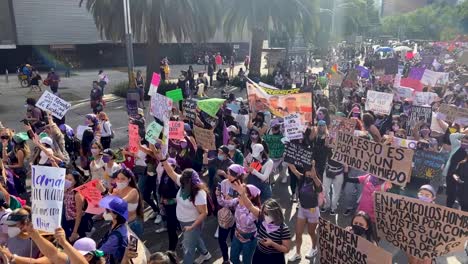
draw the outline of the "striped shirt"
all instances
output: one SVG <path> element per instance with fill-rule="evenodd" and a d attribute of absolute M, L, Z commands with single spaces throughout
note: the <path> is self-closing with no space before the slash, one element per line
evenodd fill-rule
<path fill-rule="evenodd" d="M 257 245 L 257 250 L 259 250 L 263 253 L 267 254 L 278 253 L 282 253 L 271 247 L 267 247 L 260 243 L 261 240 L 269 238 L 270 239 L 274 242 L 281 245 L 283 240 L 290 240 L 291 238 L 291 234 L 289 228 L 286 224 L 283 223 L 281 227 L 276 231 L 268 234 L 265 229 L 265 227 L 261 224 L 258 225 L 258 235 L 257 237 L 259 241 Z"/>

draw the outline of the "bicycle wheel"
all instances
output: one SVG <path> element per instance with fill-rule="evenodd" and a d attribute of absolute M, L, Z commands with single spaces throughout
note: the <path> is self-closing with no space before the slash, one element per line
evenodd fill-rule
<path fill-rule="evenodd" d="M 29 82 L 26 78 L 25 80 L 21 80 L 20 84 L 22 85 L 20 86 L 24 88 L 29 86 Z"/>

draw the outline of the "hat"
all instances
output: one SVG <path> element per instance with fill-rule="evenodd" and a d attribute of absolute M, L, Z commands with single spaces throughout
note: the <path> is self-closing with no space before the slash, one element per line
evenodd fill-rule
<path fill-rule="evenodd" d="M 250 184 L 247 184 L 246 186 L 248 189 L 252 197 L 256 197 L 260 195 L 261 194 L 261 190 L 255 186 Z"/>
<path fill-rule="evenodd" d="M 103 198 L 99 201 L 99 207 L 107 209 L 121 216 L 126 220 L 128 220 L 128 205 L 126 201 L 119 197 L 115 195 L 110 195 Z"/>
<path fill-rule="evenodd" d="M 238 134 L 239 131 L 238 130 L 236 126 L 232 125 L 231 124 L 228 128 L 227 126 L 227 131 L 230 132 L 234 132 L 232 133 Z"/>
<path fill-rule="evenodd" d="M 318 126 L 326 126 L 326 122 L 323 120 L 319 120 L 318 122 Z"/>
<path fill-rule="evenodd" d="M 192 131 L 192 129 L 190 125 L 191 124 L 185 123 L 184 124 L 184 130 L 187 131 Z"/>
<path fill-rule="evenodd" d="M 112 149 L 109 148 L 102 151 L 103 156 L 104 155 L 107 155 L 112 157 L 112 159 L 115 159 L 116 158 L 116 154 L 115 153 Z"/>
<path fill-rule="evenodd" d="M 234 215 L 230 209 L 226 207 L 224 207 L 219 210 L 217 215 L 218 217 L 218 223 L 220 227 L 224 229 L 228 229 L 232 227 L 234 225 L 235 221 Z"/>
<path fill-rule="evenodd" d="M 426 190 L 432 193 L 433 197 L 437 196 L 436 195 L 436 192 L 432 186 L 428 184 L 424 185 L 423 185 L 418 189 L 421 190 Z"/>
<path fill-rule="evenodd" d="M 233 164 L 228 167 L 229 172 L 230 171 L 232 171 L 236 174 L 231 176 L 233 176 L 237 178 L 237 177 L 242 176 L 245 171 L 244 167 L 240 165 L 236 164 Z"/>
<path fill-rule="evenodd" d="M 144 110 L 142 108 L 138 108 L 138 114 L 142 116 L 144 116 Z"/>
<path fill-rule="evenodd" d="M 96 250 L 96 243 L 93 239 L 85 237 L 84 238 L 78 239 L 73 245 L 74 249 L 81 253 L 79 254 L 85 255 L 91 252 Z"/>
<path fill-rule="evenodd" d="M 260 153 L 264 151 L 264 148 L 262 144 L 254 144 L 252 148 L 252 155 L 253 157 L 257 157 L 261 154 Z"/>
<path fill-rule="evenodd" d="M 40 139 L 40 143 L 42 144 L 46 144 L 50 146 L 53 146 L 53 140 L 49 137 L 44 137 Z"/>
<path fill-rule="evenodd" d="M 0 192 L 0 206 L 4 208 L 9 208 L 9 204 L 6 202 L 6 198 L 3 192 Z"/>
<path fill-rule="evenodd" d="M 26 133 L 28 132 L 21 132 L 19 133 L 18 133 L 13 136 L 13 140 L 17 143 L 21 143 L 28 140 L 29 138 L 28 134 Z"/>
<path fill-rule="evenodd" d="M 219 147 L 218 150 L 220 150 L 225 154 L 227 155 L 229 152 L 229 148 L 225 145 L 223 145 Z"/>

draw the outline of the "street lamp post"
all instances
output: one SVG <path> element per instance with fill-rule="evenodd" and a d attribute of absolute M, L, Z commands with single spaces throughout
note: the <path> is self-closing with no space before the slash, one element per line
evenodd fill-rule
<path fill-rule="evenodd" d="M 131 88 L 133 81 L 134 83 L 133 76 L 134 63 L 133 50 L 133 44 L 132 31 L 130 15 L 130 7 L 129 0 L 123 0 L 124 12 L 125 31 L 126 45 L 127 60 L 128 70 L 128 75 L 129 85 Z"/>

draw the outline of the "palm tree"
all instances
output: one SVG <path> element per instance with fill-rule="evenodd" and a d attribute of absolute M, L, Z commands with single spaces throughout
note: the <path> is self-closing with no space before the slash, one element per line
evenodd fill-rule
<path fill-rule="evenodd" d="M 280 32 L 287 32 L 289 37 L 295 37 L 298 32 L 302 33 L 305 39 L 310 40 L 318 29 L 319 23 L 319 15 L 318 17 L 319 4 L 319 0 L 235 0 L 237 1 L 227 0 L 224 7 L 226 14 L 224 21 L 224 31 L 228 39 L 233 32 L 244 32 L 246 28 L 251 32 L 251 62 L 249 76 L 260 76 L 261 58 L 263 46 L 263 41 L 266 39 L 268 30 L 274 30 Z"/>
<path fill-rule="evenodd" d="M 146 85 L 150 84 L 153 72 L 159 72 L 159 62 L 161 58 L 160 47 L 162 42 L 167 41 L 177 40 L 177 42 L 188 41 L 202 42 L 207 40 L 213 36 L 217 28 L 217 24 L 221 19 L 219 9 L 219 0 L 131 0 L 130 4 L 132 31 L 133 29 L 135 39 L 142 42 L 147 42 L 147 72 L 146 76 L 147 80 Z M 101 34 L 101 36 L 114 41 L 121 41 L 125 40 L 124 20 L 123 16 L 124 12 L 123 3 L 117 0 L 80 0 L 80 7 L 85 1 L 87 10 L 92 14 L 96 25 Z"/>

